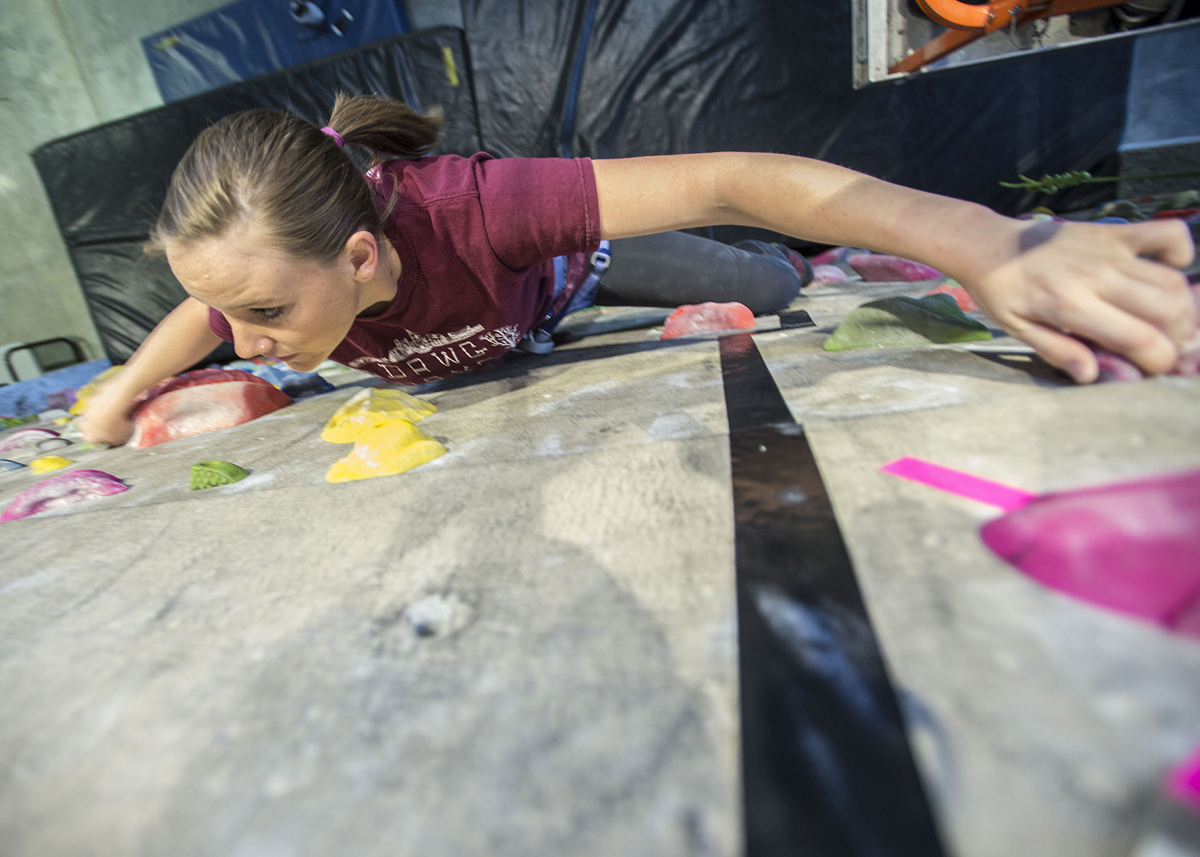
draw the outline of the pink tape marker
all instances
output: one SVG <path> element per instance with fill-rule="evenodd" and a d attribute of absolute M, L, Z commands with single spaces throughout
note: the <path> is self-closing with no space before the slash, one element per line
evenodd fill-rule
<path fill-rule="evenodd" d="M 1200 813 L 1200 748 L 1193 755 L 1171 771 L 1168 776 L 1166 784 L 1166 790 L 1172 797 Z"/>
<path fill-rule="evenodd" d="M 920 459 L 909 457 L 903 457 L 882 466 L 881 471 L 967 498 L 995 506 L 1007 511 L 1014 511 L 1025 506 L 1038 496 L 1029 492 Z"/>

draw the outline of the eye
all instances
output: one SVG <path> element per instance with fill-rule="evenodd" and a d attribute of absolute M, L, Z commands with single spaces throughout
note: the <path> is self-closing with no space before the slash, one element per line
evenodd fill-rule
<path fill-rule="evenodd" d="M 284 312 L 284 307 L 275 307 L 271 308 L 253 308 L 249 311 L 266 320 L 271 320 L 279 318 Z"/>

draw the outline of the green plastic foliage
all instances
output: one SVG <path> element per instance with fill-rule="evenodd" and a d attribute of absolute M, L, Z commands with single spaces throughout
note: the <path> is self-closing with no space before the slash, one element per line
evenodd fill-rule
<path fill-rule="evenodd" d="M 964 314 L 950 295 L 936 294 L 920 298 L 890 297 L 866 303 L 852 311 L 823 345 L 826 351 L 840 351 L 872 347 L 900 347 L 982 340 L 993 338 L 986 326 Z"/>
<path fill-rule="evenodd" d="M 237 482 L 249 475 L 248 471 L 235 464 L 223 461 L 208 461 L 195 464 L 191 469 L 190 482 L 190 490 L 200 490 Z"/>

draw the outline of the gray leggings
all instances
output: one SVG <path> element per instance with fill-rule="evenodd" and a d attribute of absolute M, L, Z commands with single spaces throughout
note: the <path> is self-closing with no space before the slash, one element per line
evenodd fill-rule
<path fill-rule="evenodd" d="M 787 306 L 811 278 L 811 269 L 803 278 L 788 260 L 787 251 L 763 242 L 746 240 L 729 245 L 681 232 L 667 232 L 652 235 L 612 240 L 610 244 L 611 262 L 600 281 L 595 304 L 670 307 L 707 302 L 741 302 L 757 315 L 777 311 Z"/>

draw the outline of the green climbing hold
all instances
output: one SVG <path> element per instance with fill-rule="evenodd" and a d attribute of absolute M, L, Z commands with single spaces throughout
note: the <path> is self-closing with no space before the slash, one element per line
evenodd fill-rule
<path fill-rule="evenodd" d="M 934 294 L 922 298 L 890 297 L 866 303 L 852 311 L 827 340 L 824 346 L 825 351 L 840 351 L 871 347 L 900 347 L 992 339 L 987 326 L 963 314 L 953 298 L 945 294 Z"/>
<path fill-rule="evenodd" d="M 221 461 L 208 461 L 198 463 L 192 466 L 190 480 L 190 490 L 200 490 L 237 482 L 249 475 L 249 471 L 229 462 Z"/>
<path fill-rule="evenodd" d="M 0 430 L 20 425 L 37 419 L 36 415 L 21 417 L 0 417 Z"/>

